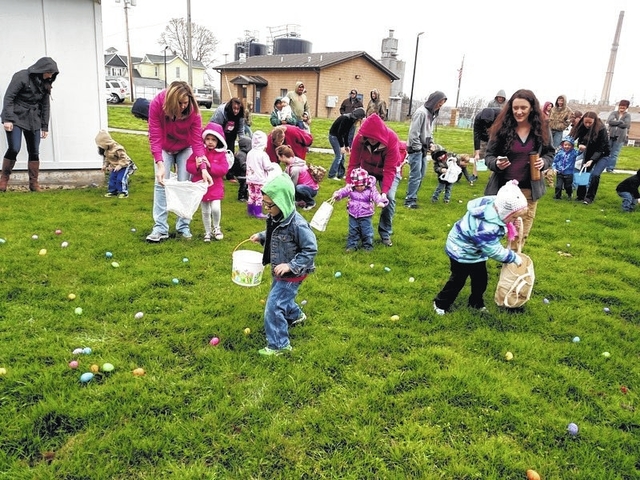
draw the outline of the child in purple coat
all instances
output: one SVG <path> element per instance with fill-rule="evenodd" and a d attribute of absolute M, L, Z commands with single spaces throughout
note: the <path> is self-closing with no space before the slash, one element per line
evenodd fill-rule
<path fill-rule="evenodd" d="M 388 202 L 387 198 L 381 195 L 376 186 L 376 179 L 365 170 L 361 168 L 356 168 L 351 171 L 349 184 L 333 193 L 333 200 L 339 200 L 349 196 L 347 207 L 349 215 L 349 232 L 347 242 L 346 252 L 350 253 L 356 250 L 361 242 L 364 249 L 370 252 L 373 248 L 373 226 L 372 219 L 376 205 L 382 208 L 387 206 Z"/>

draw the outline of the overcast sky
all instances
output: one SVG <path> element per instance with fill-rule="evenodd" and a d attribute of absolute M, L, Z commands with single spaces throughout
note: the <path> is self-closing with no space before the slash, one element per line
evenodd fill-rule
<path fill-rule="evenodd" d="M 640 0 L 610 0 L 602 2 L 586 2 L 582 0 L 536 0 L 532 2 L 516 2 L 512 0 L 487 0 L 480 2 L 444 0 L 437 4 L 404 0 L 386 2 L 389 8 L 376 7 L 371 1 L 304 0 L 298 3 L 267 2 L 254 0 L 215 2 L 208 0 L 191 0 L 191 21 L 210 29 L 219 41 L 217 65 L 234 60 L 234 44 L 245 38 L 245 31 L 257 33 L 259 43 L 267 44 L 271 29 L 288 24 L 300 25 L 301 38 L 311 42 L 313 53 L 362 50 L 378 60 L 381 55 L 381 41 L 393 30 L 398 42 L 398 58 L 406 63 L 403 92 L 410 93 L 417 34 L 425 32 L 420 38 L 413 99 L 422 99 L 435 90 L 445 91 L 448 106 L 454 106 L 458 89 L 458 72 L 464 56 L 464 67 L 459 96 L 461 102 L 470 97 L 492 98 L 498 89 L 504 89 L 509 97 L 518 88 L 530 88 L 541 102 L 554 101 L 560 93 L 581 101 L 600 101 L 620 12 L 625 11 L 616 60 L 610 97 L 611 104 L 625 97 L 639 104 L 640 55 Z M 137 6 L 129 8 L 129 25 L 132 56 L 141 56 L 146 53 L 161 54 L 163 48 L 157 42 L 169 20 L 175 17 L 187 18 L 187 0 L 137 0 Z M 102 0 L 104 48 L 114 47 L 126 56 L 126 34 L 123 4 L 110 0 Z M 352 86 L 345 85 L 345 97 Z"/>

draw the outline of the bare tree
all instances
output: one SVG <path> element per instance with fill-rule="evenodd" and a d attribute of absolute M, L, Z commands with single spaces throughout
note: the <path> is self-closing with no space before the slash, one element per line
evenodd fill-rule
<path fill-rule="evenodd" d="M 211 31 L 205 27 L 193 23 L 191 24 L 192 52 L 188 52 L 188 27 L 187 20 L 183 18 L 173 18 L 165 28 L 165 30 L 161 35 L 158 44 L 167 46 L 185 59 L 191 58 L 192 60 L 199 61 L 209 69 L 215 60 L 214 56 L 219 42 Z"/>

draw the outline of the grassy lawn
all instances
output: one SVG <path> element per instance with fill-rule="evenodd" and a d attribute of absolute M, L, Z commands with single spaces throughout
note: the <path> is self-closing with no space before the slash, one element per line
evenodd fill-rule
<path fill-rule="evenodd" d="M 400 183 L 392 249 L 377 243 L 373 252 L 344 255 L 347 230 L 346 202 L 338 202 L 326 232 L 318 233 L 317 271 L 299 289 L 309 321 L 291 331 L 292 354 L 262 359 L 256 352 L 265 345 L 262 312 L 271 279 L 252 289 L 231 283 L 232 252 L 239 243 L 264 227 L 264 222 L 246 217 L 246 205 L 235 201 L 237 185 L 228 182 L 222 212 L 223 241 L 204 244 L 200 212 L 194 216 L 192 242 L 172 238 L 158 245 L 143 241 L 152 226 L 153 175 L 147 137 L 113 132 L 139 166 L 127 199 L 104 198 L 105 188 L 4 193 L 0 197 L 0 369 L 0 477 L 15 479 L 110 479 L 313 478 L 520 479 L 532 468 L 548 479 L 640 479 L 640 358 L 639 253 L 638 213 L 622 214 L 615 186 L 625 175 L 604 174 L 594 205 L 553 200 L 550 190 L 538 205 L 538 215 L 525 250 L 535 263 L 537 277 L 533 297 L 520 314 L 500 310 L 491 302 L 499 271 L 491 261 L 486 315 L 466 309 L 467 286 L 449 314 L 434 316 L 431 300 L 447 279 L 449 262 L 442 248 L 450 226 L 463 214 L 467 200 L 481 195 L 488 176 L 484 171 L 475 186 L 455 184 L 450 205 L 428 201 L 437 181 L 430 170 L 420 191 L 418 211 L 401 207 L 407 181 Z M 451 151 L 471 153 L 471 131 L 439 127 L 434 139 Z M 110 128 L 140 129 L 147 127 L 124 107 L 109 107 Z M 329 121 L 313 121 L 314 146 L 328 148 Z M 640 168 L 640 149 L 623 148 L 619 168 Z M 88 384 L 79 382 L 80 375 L 107 362 L 115 366 L 114 372 L 98 372 Z M 340 183 L 324 180 L 318 199 L 327 199 Z M 329 167 L 333 155 L 312 152 L 310 161 Z M 270 130 L 267 116 L 255 115 L 253 129 Z M 389 124 L 406 140 L 408 124 Z M 575 437 L 566 431 L 571 421 L 580 427 Z M 93 352 L 74 355 L 73 350 L 86 347 Z M 144 368 L 144 376 L 132 375 L 135 368 Z M 218 346 L 208 344 L 213 336 L 220 338 Z M 202 111 L 205 123 L 212 111 Z M 314 212 L 301 212 L 309 220 Z"/>

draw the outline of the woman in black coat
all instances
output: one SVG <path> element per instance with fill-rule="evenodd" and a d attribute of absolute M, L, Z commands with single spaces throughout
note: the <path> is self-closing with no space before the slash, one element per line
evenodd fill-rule
<path fill-rule="evenodd" d="M 47 138 L 50 113 L 50 96 L 52 85 L 59 72 L 56 62 L 48 57 L 43 57 L 27 69 L 15 73 L 5 93 L 1 116 L 7 138 L 8 148 L 4 156 L 0 178 L 0 191 L 5 191 L 21 147 L 21 140 L 24 135 L 28 153 L 28 159 L 29 187 L 31 191 L 39 191 L 38 177 L 39 171 L 39 150 L 40 138 Z"/>

